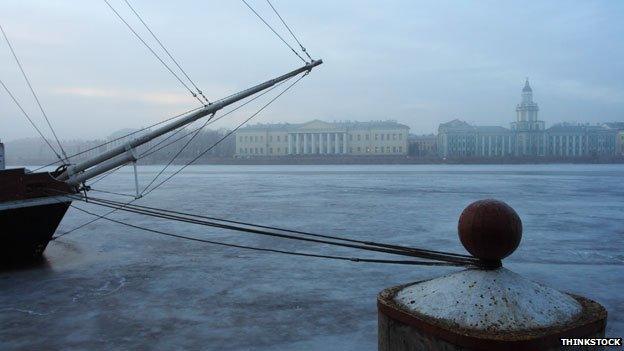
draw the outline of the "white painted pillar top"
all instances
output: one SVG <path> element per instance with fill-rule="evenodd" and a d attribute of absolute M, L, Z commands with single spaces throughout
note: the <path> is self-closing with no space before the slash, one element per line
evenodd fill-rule
<path fill-rule="evenodd" d="M 513 272 L 501 267 L 494 270 L 469 269 L 409 286 L 398 292 L 394 299 L 405 309 L 464 328 L 494 331 L 517 331 L 529 329 L 550 327 L 570 322 L 582 312 L 581 305 L 571 296 L 545 286 L 532 282 Z"/>

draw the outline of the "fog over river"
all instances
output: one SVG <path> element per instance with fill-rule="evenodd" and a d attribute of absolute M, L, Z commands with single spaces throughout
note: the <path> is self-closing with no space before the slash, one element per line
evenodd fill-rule
<path fill-rule="evenodd" d="M 372 350 L 377 348 L 376 294 L 384 288 L 443 275 L 461 268 L 404 266 L 348 262 L 290 256 L 223 247 L 166 237 L 101 220 L 50 243 L 45 254 L 46 262 L 41 266 L 0 272 L 0 349 L 83 349 L 96 350 L 149 348 L 158 350 L 189 349 L 246 350 Z M 624 329 L 624 165 L 463 165 L 261 166 L 191 166 L 158 189 L 136 203 L 242 221 L 341 236 L 464 253 L 457 236 L 457 220 L 465 205 L 482 198 L 499 198 L 514 207 L 525 224 L 520 248 L 503 262 L 506 267 L 536 281 L 599 301 L 609 310 L 607 336 L 623 336 Z M 110 217 L 126 222 L 170 232 L 233 243 L 306 252 L 378 258 L 382 255 L 167 221 L 119 211 Z M 94 188 L 133 194 L 134 177 L 130 166 L 96 184 Z M 93 218 L 71 208 L 58 229 L 59 234 Z M 143 186 L 161 169 L 158 165 L 139 167 Z M 109 209 L 76 202 L 76 206 L 102 214 Z M 92 192 L 92 196 L 114 198 L 122 202 L 128 198 Z"/>

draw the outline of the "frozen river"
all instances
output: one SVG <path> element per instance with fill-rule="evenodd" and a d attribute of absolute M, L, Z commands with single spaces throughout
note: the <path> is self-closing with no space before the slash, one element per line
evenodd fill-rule
<path fill-rule="evenodd" d="M 334 261 L 241 250 L 173 239 L 101 220 L 49 244 L 45 263 L 38 267 L 0 272 L 0 349 L 81 349 L 98 350 L 121 349 L 149 349 L 282 350 L 376 350 L 376 295 L 382 288 L 441 275 L 458 268 L 413 267 Z M 519 249 L 503 263 L 527 278 L 599 301 L 609 310 L 608 336 L 623 336 L 624 326 L 624 165 L 368 165 L 364 166 L 192 166 L 138 203 L 260 224 L 464 253 L 456 233 L 457 218 L 466 204 L 481 198 L 496 198 L 508 202 L 521 216 L 525 229 Z M 365 256 L 369 254 L 158 220 L 127 213 L 115 213 L 114 218 L 143 226 L 225 242 L 301 251 Z M 97 188 L 132 193 L 135 181 L 129 168 L 98 182 Z M 58 231 L 64 232 L 90 219 L 89 215 L 70 209 Z M 160 166 L 140 167 L 143 185 L 160 170 Z M 80 203 L 75 205 L 102 213 L 108 210 Z"/>

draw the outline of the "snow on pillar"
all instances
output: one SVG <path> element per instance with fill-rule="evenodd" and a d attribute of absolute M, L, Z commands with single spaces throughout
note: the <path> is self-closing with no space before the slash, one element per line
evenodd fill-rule
<path fill-rule="evenodd" d="M 489 268 L 470 268 L 438 278 L 397 286 L 383 290 L 378 297 L 378 345 L 380 351 L 411 350 L 553 350 L 565 349 L 561 342 L 561 338 L 604 338 L 607 312 L 599 303 L 580 296 L 562 292 L 529 280 L 503 267 L 500 260 L 516 251 L 522 235 L 522 223 L 515 211 L 503 202 L 492 200 L 482 200 L 470 204 L 460 216 L 458 230 L 461 243 L 474 257 L 489 263 Z"/>

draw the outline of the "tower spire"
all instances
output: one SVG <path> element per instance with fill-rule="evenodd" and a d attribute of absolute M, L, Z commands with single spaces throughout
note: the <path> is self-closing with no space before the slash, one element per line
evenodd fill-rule
<path fill-rule="evenodd" d="M 525 92 L 532 92 L 532 88 L 531 88 L 529 83 L 529 79 L 527 76 L 526 78 L 524 87 L 522 91 Z"/>

